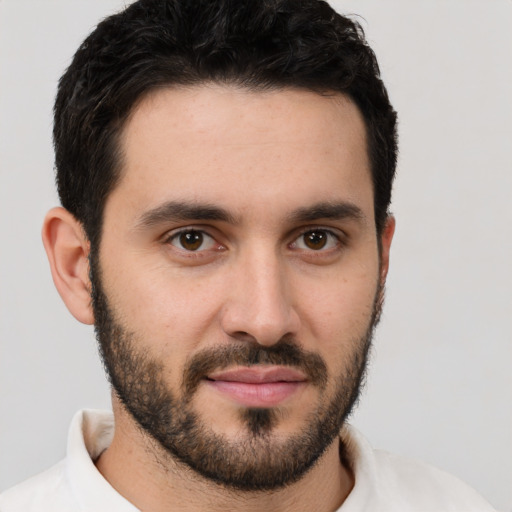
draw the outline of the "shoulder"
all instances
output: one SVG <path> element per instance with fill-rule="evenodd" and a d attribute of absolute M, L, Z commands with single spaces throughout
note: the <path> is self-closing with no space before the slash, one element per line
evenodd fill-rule
<path fill-rule="evenodd" d="M 0 512 L 71 512 L 75 510 L 81 510 L 94 500 L 99 501 L 110 498 L 115 502 L 122 501 L 97 470 L 94 465 L 94 460 L 110 443 L 113 433 L 113 419 L 111 413 L 102 411 L 84 410 L 76 413 L 70 425 L 67 447 L 67 457 L 49 469 L 15 486 L 0 494 Z"/>
<path fill-rule="evenodd" d="M 372 448 L 360 433 L 350 426 L 342 432 L 342 437 L 349 462 L 352 466 L 355 478 L 355 486 L 346 503 L 347 508 L 341 508 L 340 512 L 352 512 L 352 504 L 360 510 L 377 510 L 381 512 L 394 511 L 435 512 L 493 512 L 491 505 L 472 488 L 454 476 L 424 463 Z"/>
<path fill-rule="evenodd" d="M 47 512 L 72 511 L 73 498 L 70 487 L 66 475 L 66 465 L 64 460 L 49 469 L 11 488 L 0 495 L 0 510 L 3 512 Z"/>
<path fill-rule="evenodd" d="M 451 474 L 421 462 L 391 454 L 383 451 L 375 450 L 376 465 L 380 474 L 382 488 L 386 490 L 389 495 L 399 494 L 400 498 L 404 503 L 417 506 L 416 510 L 428 510 L 449 511 L 481 512 L 494 510 L 483 497 L 467 484 Z"/>

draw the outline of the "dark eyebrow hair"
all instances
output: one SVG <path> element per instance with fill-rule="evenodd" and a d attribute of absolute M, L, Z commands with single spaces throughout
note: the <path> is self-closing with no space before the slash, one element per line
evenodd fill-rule
<path fill-rule="evenodd" d="M 237 220 L 225 209 L 209 204 L 197 203 L 185 201 L 169 201 L 144 213 L 136 223 L 136 228 L 148 228 L 166 222 L 187 221 L 191 220 L 204 221 L 221 221 L 236 224 Z"/>
<path fill-rule="evenodd" d="M 233 215 L 223 208 L 207 203 L 198 203 L 186 201 L 169 201 L 143 213 L 136 224 L 136 229 L 149 228 L 162 223 L 193 220 L 198 221 L 220 221 L 235 224 L 240 222 Z M 349 202 L 321 202 L 311 206 L 299 208 L 290 214 L 289 219 L 290 223 L 307 222 L 323 219 L 339 220 L 344 219 L 364 220 L 365 216 L 359 207 Z"/>
<path fill-rule="evenodd" d="M 365 220 L 365 216 L 361 208 L 352 203 L 346 202 L 321 202 L 310 206 L 297 209 L 290 216 L 290 220 L 293 222 L 309 222 L 321 219 L 330 219 L 334 220 L 351 219 L 359 221 Z"/>

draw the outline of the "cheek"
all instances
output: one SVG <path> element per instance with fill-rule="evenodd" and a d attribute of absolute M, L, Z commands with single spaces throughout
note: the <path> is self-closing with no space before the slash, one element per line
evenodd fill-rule
<path fill-rule="evenodd" d="M 153 357 L 160 357 L 173 362 L 173 366 L 186 358 L 187 354 L 194 350 L 205 338 L 211 338 L 209 332 L 216 309 L 212 298 L 211 287 L 200 281 L 187 278 L 169 270 L 168 266 L 132 259 L 126 258 L 105 269 L 104 288 L 118 321 L 127 329 L 135 334 L 142 344 L 151 351 Z"/>
<path fill-rule="evenodd" d="M 377 289 L 378 277 L 378 264 L 371 263 L 366 266 L 357 265 L 355 269 L 346 269 L 337 272 L 313 286 L 308 286 L 308 293 L 301 293 L 304 298 L 300 308 L 303 329 L 310 332 L 307 336 L 327 360 L 334 354 L 350 350 L 354 342 L 359 342 L 366 334 L 372 317 Z"/>

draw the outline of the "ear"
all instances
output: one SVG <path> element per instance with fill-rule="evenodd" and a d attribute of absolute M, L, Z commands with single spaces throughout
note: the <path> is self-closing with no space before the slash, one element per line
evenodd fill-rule
<path fill-rule="evenodd" d="M 82 323 L 93 324 L 94 320 L 91 302 L 91 286 L 89 278 L 89 264 L 88 260 L 90 245 L 81 225 L 71 213 L 60 206 L 49 211 L 45 218 L 42 231 L 43 242 L 49 261 L 54 283 L 62 299 L 73 316 Z"/>
<path fill-rule="evenodd" d="M 389 260 L 391 243 L 394 235 L 395 229 L 395 219 L 393 216 L 389 215 L 386 220 L 382 231 L 380 243 L 381 245 L 381 256 L 380 279 L 380 283 L 382 287 L 384 287 L 389 267 Z"/>

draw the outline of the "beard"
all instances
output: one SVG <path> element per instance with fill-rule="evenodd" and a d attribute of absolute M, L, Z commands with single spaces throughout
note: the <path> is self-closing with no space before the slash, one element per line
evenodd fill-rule
<path fill-rule="evenodd" d="M 157 457 L 162 464 L 161 455 L 190 468 L 203 477 L 227 488 L 244 491 L 267 491 L 281 488 L 299 480 L 315 463 L 339 435 L 342 426 L 358 401 L 366 369 L 373 331 L 379 319 L 383 295 L 380 286 L 377 291 L 368 328 L 362 337 L 351 341 L 351 353 L 341 373 L 333 377 L 334 389 L 327 393 L 329 378 L 326 364 L 317 353 L 306 351 L 291 337 L 285 337 L 270 347 L 259 346 L 256 342 L 239 343 L 201 351 L 188 360 L 183 371 L 182 385 L 179 390 L 169 389 L 164 377 L 168 369 L 160 360 L 151 355 L 148 342 L 118 322 L 102 288 L 99 266 L 92 254 L 91 265 L 92 301 L 95 319 L 95 330 L 103 363 L 110 382 L 121 403 L 144 434 L 158 444 Z M 299 369 L 306 375 L 309 385 L 315 386 L 319 393 L 318 405 L 307 417 L 301 430 L 285 438 L 272 434 L 281 417 L 279 408 L 240 408 L 239 419 L 245 434 L 234 440 L 215 432 L 200 416 L 192 404 L 197 388 L 210 372 L 235 365 L 250 366 L 264 364 L 289 366 Z M 340 456 L 344 456 L 344 447 L 340 444 Z"/>

